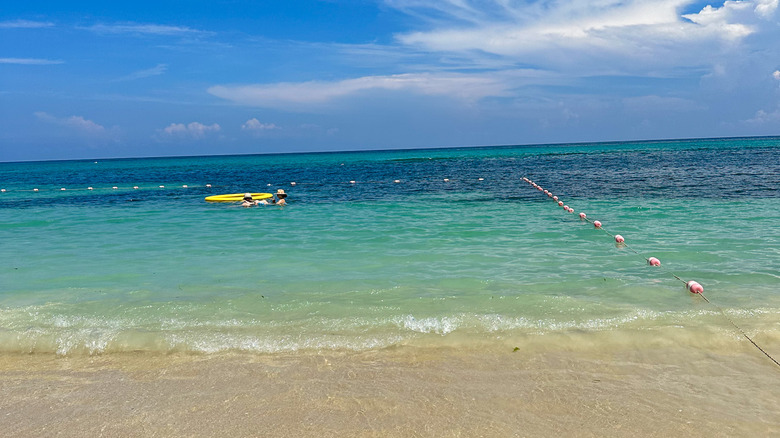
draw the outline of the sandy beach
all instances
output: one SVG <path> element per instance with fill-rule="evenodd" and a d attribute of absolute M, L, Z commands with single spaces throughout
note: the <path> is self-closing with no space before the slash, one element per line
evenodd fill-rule
<path fill-rule="evenodd" d="M 50 355 L 0 356 L 0 427 L 6 437 L 80 436 L 128 437 L 133 436 L 415 437 L 636 436 L 772 436 L 780 433 L 780 369 L 744 345 L 742 350 L 726 354 L 678 348 L 616 349 L 611 352 L 478 350 L 400 347 L 378 351 L 278 354 L 163 355 L 131 354 L 62 358 Z"/>

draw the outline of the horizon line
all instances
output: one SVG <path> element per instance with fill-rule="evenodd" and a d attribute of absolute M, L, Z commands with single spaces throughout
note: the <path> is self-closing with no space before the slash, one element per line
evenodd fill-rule
<path fill-rule="evenodd" d="M 628 144 L 707 140 L 711 141 L 724 140 L 780 138 L 780 135 L 766 135 L 762 136 L 705 137 L 673 138 L 630 140 L 615 140 L 547 143 L 509 144 L 497 145 L 482 145 L 446 146 L 399 148 L 342 150 L 305 151 L 254 153 L 241 153 L 186 155 L 133 156 L 113 157 L 71 158 L 66 159 L 20 160 L 0 161 L 0 164 L 13 163 L 34 163 L 80 161 L 105 160 L 129 160 L 133 159 L 186 158 L 227 157 L 268 156 L 293 155 L 318 154 L 390 152 L 429 151 L 455 149 L 484 149 L 488 148 L 539 147 L 581 146 L 592 145 L 606 145 L 624 143 Z"/>

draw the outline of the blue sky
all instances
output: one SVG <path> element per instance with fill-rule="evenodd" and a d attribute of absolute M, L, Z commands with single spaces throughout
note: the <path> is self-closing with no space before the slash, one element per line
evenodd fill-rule
<path fill-rule="evenodd" d="M 6 1 L 0 11 L 0 161 L 84 158 L 319 151 L 518 144 L 780 134 L 780 14 L 777 0 L 710 2 L 679 0 L 445 0 L 133 1 L 26 1 Z"/>

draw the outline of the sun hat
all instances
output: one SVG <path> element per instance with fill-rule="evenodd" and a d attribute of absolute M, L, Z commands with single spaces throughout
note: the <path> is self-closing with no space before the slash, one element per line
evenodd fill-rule
<path fill-rule="evenodd" d="M 276 193 L 278 195 L 286 195 L 285 191 L 282 189 L 278 189 Z"/>
<path fill-rule="evenodd" d="M 245 193 L 244 198 L 245 199 L 252 199 L 252 197 L 251 193 Z"/>

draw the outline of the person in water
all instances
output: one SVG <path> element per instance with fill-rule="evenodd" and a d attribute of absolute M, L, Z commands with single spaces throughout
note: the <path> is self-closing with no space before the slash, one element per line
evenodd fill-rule
<path fill-rule="evenodd" d="M 258 205 L 258 201 L 253 199 L 252 195 L 249 193 L 245 193 L 243 200 L 241 204 L 244 207 L 249 207 L 253 206 Z"/>
<path fill-rule="evenodd" d="M 286 205 L 286 201 L 285 199 L 287 196 L 283 189 L 278 189 L 276 193 L 277 200 L 274 203 L 277 205 Z"/>

